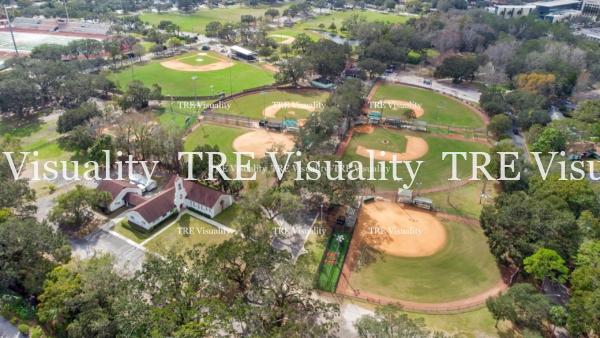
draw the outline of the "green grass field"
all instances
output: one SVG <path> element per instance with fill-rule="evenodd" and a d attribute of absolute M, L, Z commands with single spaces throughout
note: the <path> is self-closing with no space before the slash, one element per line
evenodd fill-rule
<path fill-rule="evenodd" d="M 344 261 L 350 242 L 350 238 L 348 233 L 339 232 L 335 232 L 332 234 L 333 238 L 324 255 L 330 254 L 328 253 L 335 254 L 335 263 L 327 262 L 327 255 L 324 259 L 318 278 L 318 288 L 328 292 L 334 292 L 337 285 L 337 282 L 340 277 Z M 336 239 L 340 236 L 344 239 L 341 242 Z"/>
<path fill-rule="evenodd" d="M 296 25 L 298 29 L 324 29 L 329 30 L 329 27 L 333 22 L 339 31 L 342 26 L 344 21 L 354 15 L 358 15 L 363 17 L 370 22 L 382 22 L 396 24 L 403 24 L 411 17 L 388 13 L 390 14 L 365 10 L 355 9 L 353 10 L 339 11 L 329 14 L 320 15 L 312 19 L 302 22 L 298 25 Z M 324 28 L 319 26 L 324 25 Z"/>
<path fill-rule="evenodd" d="M 447 242 L 444 248 L 432 256 L 427 257 L 409 258 L 398 257 L 384 254 L 374 262 L 364 266 L 358 271 L 351 274 L 351 284 L 353 288 L 384 296 L 419 302 L 444 302 L 458 300 L 484 292 L 495 285 L 500 279 L 500 273 L 495 261 L 489 250 L 485 237 L 480 228 L 453 222 L 444 223 L 447 233 Z"/>
<path fill-rule="evenodd" d="M 212 21 L 227 22 L 239 22 L 242 15 L 263 16 L 265 11 L 271 7 L 267 6 L 245 7 L 233 6 L 226 8 L 202 9 L 192 14 L 172 13 L 152 13 L 148 12 L 140 14 L 140 19 L 151 24 L 158 25 L 160 21 L 169 20 L 180 26 L 181 30 L 186 32 L 205 33 L 205 28 L 208 23 Z M 281 12 L 291 4 L 287 4 L 282 6 L 271 6 L 277 9 Z"/>
<path fill-rule="evenodd" d="M 196 108 L 195 106 L 185 106 L 185 104 L 189 102 L 171 101 L 163 101 L 160 107 L 154 109 L 153 112 L 159 124 L 166 126 L 175 126 L 181 128 L 185 128 L 187 118 L 191 119 L 190 123 L 191 126 L 196 122 L 197 118 L 203 110 L 202 104 L 208 104 L 208 102 L 198 101 L 200 108 Z M 195 104 L 193 101 L 188 104 Z"/>
<path fill-rule="evenodd" d="M 219 244 L 233 236 L 228 233 L 224 233 L 217 228 L 201 220 L 191 216 L 189 214 L 185 214 L 175 223 L 170 226 L 156 237 L 146 243 L 145 247 L 154 252 L 161 254 L 166 254 L 169 250 L 174 250 L 178 253 L 182 253 L 198 244 L 211 245 Z"/>
<path fill-rule="evenodd" d="M 492 202 L 497 193 L 493 183 L 489 182 L 485 187 L 485 194 L 483 198 L 481 196 L 484 186 L 484 182 L 473 182 L 459 188 L 445 192 L 441 192 L 426 194 L 422 196 L 432 199 L 436 209 L 448 213 L 460 216 L 478 219 L 484 205 Z"/>
<path fill-rule="evenodd" d="M 185 138 L 184 149 L 186 151 L 192 151 L 199 145 L 218 145 L 221 152 L 225 153 L 230 159 L 233 159 L 233 154 L 234 150 L 232 144 L 237 137 L 251 131 L 247 129 L 225 126 L 214 124 L 204 123 Z"/>
<path fill-rule="evenodd" d="M 368 147 L 378 140 L 390 139 L 392 135 L 400 135 L 398 137 L 407 134 L 423 138 L 427 141 L 429 148 L 429 152 L 423 157 L 418 160 L 424 161 L 416 177 L 415 183 L 411 188 L 416 189 L 430 188 L 451 183 L 452 182 L 447 180 L 451 177 L 451 161 L 449 157 L 442 161 L 442 152 L 460 152 L 487 151 L 488 146 L 478 143 L 447 139 L 424 133 L 410 133 L 403 131 L 389 129 L 377 128 L 372 134 L 361 134 L 355 133 L 345 153 L 343 158 L 345 162 L 352 161 L 361 161 L 367 170 L 369 159 L 356 154 L 356 149 L 358 145 L 362 145 Z M 373 182 L 374 186 L 379 190 L 395 190 L 404 184 L 410 183 L 408 174 L 404 166 L 398 166 L 398 175 L 406 179 L 402 182 L 395 182 L 392 180 L 391 165 L 387 165 L 388 180 L 378 180 Z M 466 177 L 471 175 L 470 161 L 460 159 L 458 162 L 458 171 L 459 177 Z M 366 137 L 365 145 L 363 145 L 361 140 Z M 413 166 L 416 170 L 416 162 Z"/>
<path fill-rule="evenodd" d="M 423 107 L 425 114 L 419 119 L 432 123 L 452 126 L 456 127 L 477 128 L 484 128 L 484 122 L 478 114 L 469 107 L 455 100 L 429 90 L 416 88 L 394 84 L 382 84 L 374 95 L 373 101 L 389 99 L 394 99 L 415 102 Z M 384 116 L 403 117 L 403 113 L 404 109 L 393 109 L 393 107 L 386 106 L 383 110 Z M 372 109 L 376 111 L 382 109 Z"/>
<path fill-rule="evenodd" d="M 228 94 L 238 92 L 247 89 L 272 84 L 274 80 L 273 74 L 263 69 L 258 65 L 236 62 L 234 66 L 221 70 L 205 72 L 194 72 L 176 71 L 163 67 L 160 63 L 167 59 L 161 59 L 134 66 L 133 75 L 130 68 L 124 69 L 118 72 L 108 74 L 110 79 L 118 83 L 119 87 L 124 90 L 132 79 L 142 81 L 147 87 L 156 84 L 161 86 L 163 95 L 189 96 L 200 95 L 198 96 L 213 95 L 223 92 Z M 176 59 L 197 55 L 197 52 L 172 57 Z M 191 78 L 199 78 L 195 81 Z"/>
<path fill-rule="evenodd" d="M 300 91 L 294 90 L 275 90 L 243 96 L 227 102 L 231 106 L 216 109 L 217 112 L 248 117 L 254 119 L 264 119 L 263 110 L 267 107 L 277 103 L 298 103 L 315 105 L 318 109 L 318 104 L 324 103 L 329 96 L 329 92 L 316 90 L 304 90 Z M 307 110 L 282 106 L 277 113 L 276 118 L 281 119 L 292 118 L 304 119 L 311 113 Z"/>

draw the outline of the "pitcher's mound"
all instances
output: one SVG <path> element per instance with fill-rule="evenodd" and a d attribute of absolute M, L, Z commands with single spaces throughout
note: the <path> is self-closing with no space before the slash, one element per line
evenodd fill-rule
<path fill-rule="evenodd" d="M 406 208 L 399 204 L 387 201 L 377 201 L 363 206 L 358 218 L 359 238 L 362 243 L 394 256 L 407 257 L 419 257 L 430 256 L 436 253 L 444 247 L 446 242 L 446 231 L 442 223 L 435 217 L 433 213 L 412 208 Z"/>
<path fill-rule="evenodd" d="M 283 151 L 291 151 L 294 147 L 294 142 L 292 136 L 286 134 L 269 132 L 265 130 L 257 130 L 242 135 L 236 138 L 233 143 L 233 148 L 238 152 L 252 152 L 255 154 L 255 158 L 264 158 L 266 152 L 271 150 L 275 144 L 283 146 Z"/>
<path fill-rule="evenodd" d="M 427 141 L 419 137 L 404 135 L 407 140 L 406 147 L 406 151 L 402 153 L 399 153 L 387 151 L 381 151 L 376 149 L 372 149 L 359 145 L 356 149 L 356 154 L 369 159 L 371 151 L 375 160 L 392 161 L 395 154 L 397 161 L 407 161 L 416 160 L 426 155 L 429 150 Z"/>

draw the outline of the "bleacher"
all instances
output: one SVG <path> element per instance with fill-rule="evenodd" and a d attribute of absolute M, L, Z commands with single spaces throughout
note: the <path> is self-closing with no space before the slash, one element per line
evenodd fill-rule
<path fill-rule="evenodd" d="M 12 25 L 15 30 L 20 30 L 33 31 L 63 33 L 87 35 L 107 35 L 111 25 L 107 23 L 100 23 L 77 20 L 72 20 L 67 23 L 65 19 L 52 19 L 34 18 L 18 17 L 13 20 Z"/>

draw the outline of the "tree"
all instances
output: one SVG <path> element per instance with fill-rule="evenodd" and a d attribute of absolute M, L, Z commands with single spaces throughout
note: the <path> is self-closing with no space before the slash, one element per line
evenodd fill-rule
<path fill-rule="evenodd" d="M 568 306 L 569 318 L 568 316 L 567 324 L 570 334 L 574 336 L 591 336 L 596 332 L 600 332 L 600 295 L 597 286 L 600 282 L 600 241 L 588 241 L 581 245 L 575 261 L 575 268 L 571 275 L 571 297 Z"/>
<path fill-rule="evenodd" d="M 577 105 L 577 109 L 572 113 L 574 118 L 587 123 L 593 123 L 597 122 L 600 118 L 600 100 L 587 100 L 582 102 Z"/>
<path fill-rule="evenodd" d="M 505 319 L 510 321 L 515 325 L 519 327 L 533 329 L 539 332 L 543 331 L 544 323 L 549 317 L 549 313 L 551 306 L 549 300 L 543 295 L 537 292 L 535 288 L 529 284 L 519 283 L 512 286 L 506 293 L 494 298 L 487 299 L 486 304 L 492 313 L 495 319 Z"/>
<path fill-rule="evenodd" d="M 48 219 L 52 222 L 64 228 L 76 229 L 85 228 L 93 219 L 92 207 L 107 204 L 112 198 L 108 193 L 96 191 L 95 189 L 86 188 L 81 185 L 77 185 L 74 190 L 64 193 L 57 198 L 55 206 L 51 210 Z"/>
<path fill-rule="evenodd" d="M 494 87 L 488 88 L 486 87 L 482 92 L 479 102 L 482 108 L 489 116 L 493 116 L 499 114 L 505 113 L 509 110 L 509 106 L 503 96 L 503 92 L 500 88 Z"/>
<path fill-rule="evenodd" d="M 116 155 L 111 135 L 103 135 L 97 138 L 93 144 L 89 149 L 88 156 L 91 161 L 95 161 L 101 165 L 108 166 L 112 165 L 112 161 L 113 162 Z M 105 151 L 109 152 L 111 156 L 110 163 L 106 163 L 106 155 Z"/>
<path fill-rule="evenodd" d="M 166 42 L 167 47 L 173 49 L 179 47 L 180 47 L 183 45 L 183 41 L 180 39 L 176 37 L 170 37 Z"/>
<path fill-rule="evenodd" d="M 101 113 L 95 103 L 85 103 L 78 108 L 66 110 L 63 114 L 59 116 L 57 123 L 57 131 L 60 133 L 65 133 L 70 131 L 74 129 L 75 127 L 80 126 L 94 117 L 100 116 Z"/>
<path fill-rule="evenodd" d="M 400 308 L 389 306 L 375 308 L 375 315 L 364 315 L 357 320 L 354 325 L 358 332 L 358 336 L 366 338 L 375 337 L 419 337 L 424 338 L 430 336 L 430 332 L 426 329 L 423 318 L 413 319 L 409 318 L 406 314 L 402 313 Z"/>
<path fill-rule="evenodd" d="M 27 115 L 40 104 L 39 89 L 29 80 L 11 77 L 11 78 L 0 81 L 0 111 L 3 113 L 13 113 L 19 117 L 23 117 Z"/>
<path fill-rule="evenodd" d="M 566 281 L 569 271 L 565 264 L 565 260 L 554 250 L 544 248 L 540 248 L 535 253 L 524 260 L 524 269 L 535 278 L 539 281 L 544 281 L 546 278 L 564 285 Z"/>
<path fill-rule="evenodd" d="M 297 213 L 301 208 L 301 202 L 299 196 L 291 192 L 278 187 L 259 192 L 258 202 L 265 212 L 269 221 L 273 221 L 279 215 L 283 216 L 288 222 L 294 220 Z"/>
<path fill-rule="evenodd" d="M 31 58 L 45 60 L 61 61 L 63 55 L 68 54 L 67 48 L 65 46 L 56 44 L 43 44 L 37 46 L 32 49 L 30 56 Z"/>
<path fill-rule="evenodd" d="M 293 43 L 292 44 L 292 49 L 299 51 L 303 54 L 307 51 L 308 47 L 313 44 L 312 40 L 308 35 L 304 33 L 299 33 L 296 37 Z"/>
<path fill-rule="evenodd" d="M 276 17 L 280 15 L 279 10 L 274 8 L 269 8 L 269 9 L 265 11 L 264 15 L 271 18 L 271 20 Z"/>
<path fill-rule="evenodd" d="M 375 59 L 369 58 L 365 58 L 367 59 L 360 59 L 358 63 L 358 66 L 363 69 L 367 72 L 370 79 L 372 79 L 378 76 L 384 72 L 386 68 L 386 64 Z"/>
<path fill-rule="evenodd" d="M 40 293 L 46 274 L 56 266 L 69 260 L 71 255 L 69 241 L 60 233 L 55 231 L 45 223 L 40 223 L 31 218 L 20 219 L 10 216 L 8 219 L 0 223 L 0 262 L 2 262 L 2 269 L 0 269 L 0 287 L 16 290 L 26 295 L 36 295 Z"/>
<path fill-rule="evenodd" d="M 451 77 L 454 83 L 459 83 L 465 80 L 472 81 L 475 77 L 475 73 L 479 66 L 479 62 L 475 56 L 451 56 L 443 60 L 442 64 L 436 68 L 434 75 L 435 77 L 440 78 Z"/>
<path fill-rule="evenodd" d="M 556 77 L 554 74 L 534 72 L 530 72 L 532 73 L 521 74 L 516 77 L 516 86 L 521 89 L 527 91 L 546 96 L 546 97 L 553 96 L 555 92 L 556 81 Z"/>
<path fill-rule="evenodd" d="M 349 45 L 340 45 L 330 40 L 322 40 L 318 43 L 314 43 L 308 46 L 305 57 L 312 70 L 316 73 L 325 78 L 332 79 L 338 77 L 344 69 L 346 63 L 346 59 L 350 51 Z"/>
<path fill-rule="evenodd" d="M 38 209 L 35 205 L 36 196 L 35 191 L 30 188 L 28 180 L 22 179 L 14 179 L 9 163 L 4 155 L 0 159 L 0 186 L 3 186 L 0 190 L 0 209 L 3 215 L 14 215 L 22 217 L 30 216 Z M 19 140 L 6 135 L 4 138 L 0 139 L 0 148 L 4 152 L 13 152 L 13 159 L 15 163 L 19 163 L 23 158 L 18 153 L 21 149 Z"/>
<path fill-rule="evenodd" d="M 209 37 L 216 37 L 220 34 L 219 33 L 223 26 L 220 22 L 216 21 L 212 21 L 207 24 L 205 28 L 206 36 Z"/>
<path fill-rule="evenodd" d="M 132 108 L 137 109 L 142 109 L 148 107 L 149 101 L 151 99 L 152 93 L 151 89 L 145 87 L 141 81 L 136 80 L 129 83 L 127 91 L 119 101 L 121 108 L 125 110 Z"/>
<path fill-rule="evenodd" d="M 275 76 L 277 84 L 291 84 L 294 86 L 298 86 L 298 83 L 307 76 L 308 65 L 306 61 L 302 58 L 292 58 L 287 60 L 284 64 L 279 67 L 279 71 Z"/>
<path fill-rule="evenodd" d="M 75 260 L 57 267 L 48 274 L 48 278 L 44 284 L 44 291 L 39 297 L 38 316 L 41 322 L 45 323 L 56 335 L 82 338 L 89 337 L 113 337 L 117 335 L 117 322 L 115 318 L 118 314 L 113 311 L 113 304 L 123 284 L 122 279 L 115 274 L 111 256 L 98 256 L 82 261 Z"/>
<path fill-rule="evenodd" d="M 546 127 L 541 133 L 533 143 L 530 149 L 534 152 L 540 152 L 544 153 L 565 151 L 566 147 L 566 143 L 567 141 L 566 137 L 561 130 L 555 129 L 556 128 Z"/>
<path fill-rule="evenodd" d="M 487 130 L 492 133 L 495 137 L 500 138 L 504 135 L 511 130 L 512 125 L 512 121 L 507 115 L 503 114 L 500 114 L 493 116 L 490 122 L 487 127 Z"/>
<path fill-rule="evenodd" d="M 362 109 L 366 99 L 363 89 L 361 80 L 352 78 L 353 79 L 348 79 L 338 86 L 335 91 L 328 99 L 325 104 L 329 107 L 335 107 L 339 109 L 345 117 L 354 117 L 358 116 L 362 113 Z"/>

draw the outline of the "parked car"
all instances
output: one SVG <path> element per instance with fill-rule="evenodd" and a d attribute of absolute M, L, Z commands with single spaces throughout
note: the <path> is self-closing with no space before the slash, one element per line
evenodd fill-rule
<path fill-rule="evenodd" d="M 152 180 L 153 179 L 148 179 L 144 176 L 139 174 L 134 174 L 129 177 L 130 183 L 134 184 L 135 185 L 143 191 L 141 192 L 149 192 L 156 189 L 157 185 L 156 181 Z"/>

